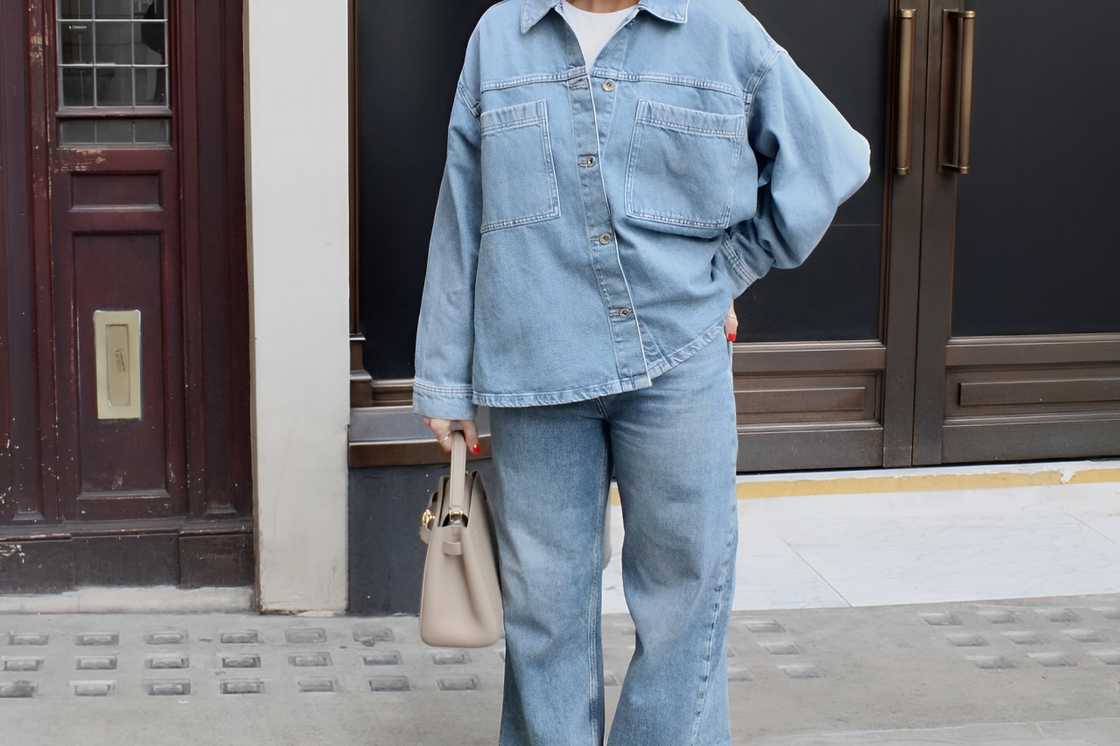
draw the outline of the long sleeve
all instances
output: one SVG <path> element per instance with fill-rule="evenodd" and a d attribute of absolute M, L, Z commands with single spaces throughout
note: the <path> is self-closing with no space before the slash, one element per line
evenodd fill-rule
<path fill-rule="evenodd" d="M 824 236 L 835 217 L 838 207 L 855 193 L 870 177 L 870 145 L 865 136 L 857 132 L 782 46 L 775 46 L 754 89 L 748 124 L 748 139 L 758 162 L 758 199 L 756 215 L 729 227 L 724 253 L 739 279 L 735 297 L 774 266 L 785 269 L 801 265 Z"/>
<path fill-rule="evenodd" d="M 446 159 L 434 215 L 417 329 L 412 411 L 426 416 L 450 419 L 474 419 L 477 407 L 472 401 L 472 386 L 474 291 L 481 222 L 480 140 L 477 102 L 460 75 L 453 101 L 448 128 Z"/>

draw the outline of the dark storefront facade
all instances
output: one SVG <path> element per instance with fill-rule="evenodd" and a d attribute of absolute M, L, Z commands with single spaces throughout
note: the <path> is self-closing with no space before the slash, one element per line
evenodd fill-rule
<path fill-rule="evenodd" d="M 742 471 L 899 467 L 1112 456 L 1120 451 L 1120 239 L 1109 203 L 1120 155 L 1111 135 L 1120 107 L 1115 98 L 1099 95 L 1120 85 L 1120 73 L 1101 28 L 1120 19 L 1120 9 L 1101 0 L 1079 3 L 1079 12 L 1054 14 L 1052 4 L 1021 0 L 837 2 L 833 0 L 749 0 L 745 3 L 872 145 L 872 178 L 839 212 L 828 234 L 802 268 L 771 272 L 736 301 L 739 328 L 734 357 Z M 419 566 L 412 512 L 445 459 L 409 409 L 415 327 L 431 225 L 446 141 L 446 118 L 467 35 L 489 3 L 423 2 L 356 7 L 356 271 L 353 409 L 350 455 L 352 521 L 384 538 L 376 558 L 352 556 L 356 576 L 377 566 L 378 581 L 351 595 L 351 606 L 400 609 L 386 566 L 396 563 L 411 583 Z"/>
<path fill-rule="evenodd" d="M 468 35 L 489 2 L 351 0 L 349 21 L 350 111 L 346 113 L 346 5 L 330 4 L 299 28 L 288 4 L 262 0 L 31 0 L 0 7 L 0 592 L 61 591 L 85 585 L 249 585 L 271 567 L 264 604 L 291 611 L 344 604 L 346 563 L 352 612 L 415 611 L 422 552 L 417 519 L 447 459 L 410 407 L 416 323 L 453 90 Z M 1080 0 L 1061 13 L 1040 0 L 973 0 L 959 7 L 944 0 L 745 0 L 748 7 L 872 145 L 872 178 L 839 212 L 828 234 L 801 268 L 771 273 L 737 300 L 739 326 L 734 355 L 741 472 L 868 469 L 1120 456 L 1120 233 L 1111 210 L 1120 155 L 1114 136 L 1120 75 L 1109 36 L 1120 10 L 1104 0 Z M 484 452 L 470 466 L 489 472 L 487 409 L 479 409 Z M 341 459 L 349 386 L 348 470 Z M 350 205 L 346 206 L 346 157 L 350 158 Z"/>

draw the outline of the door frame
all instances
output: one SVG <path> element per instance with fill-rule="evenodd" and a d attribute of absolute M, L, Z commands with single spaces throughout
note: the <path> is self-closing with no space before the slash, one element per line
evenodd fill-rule
<path fill-rule="evenodd" d="M 891 76 L 887 90 L 892 92 L 887 128 L 888 198 L 883 212 L 889 250 L 884 252 L 886 299 L 880 315 L 884 319 L 887 359 L 884 380 L 884 426 L 883 467 L 905 467 L 913 464 L 913 444 L 916 341 L 918 330 L 923 186 L 921 149 L 927 106 L 924 90 L 927 74 L 929 39 L 926 19 L 929 13 L 929 0 L 893 0 L 890 9 L 889 59 Z"/>

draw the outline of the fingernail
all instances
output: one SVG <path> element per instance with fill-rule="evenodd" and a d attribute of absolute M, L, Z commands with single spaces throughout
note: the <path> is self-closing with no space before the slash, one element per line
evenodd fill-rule
<path fill-rule="evenodd" d="M 734 333 L 731 333 L 727 334 L 727 336 L 728 341 L 733 342 L 734 342 L 736 338 L 736 334 Z"/>
<path fill-rule="evenodd" d="M 480 454 L 481 450 L 480 445 L 476 443 L 471 448 L 472 452 L 476 454 Z"/>

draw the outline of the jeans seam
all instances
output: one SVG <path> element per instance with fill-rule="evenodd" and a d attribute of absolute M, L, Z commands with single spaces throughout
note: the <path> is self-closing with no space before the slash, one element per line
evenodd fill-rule
<path fill-rule="evenodd" d="M 594 645 L 594 637 L 592 627 L 592 605 L 588 604 L 587 633 L 587 647 L 589 670 L 589 677 L 588 681 L 589 687 L 588 714 L 589 736 L 589 743 L 595 744 L 595 733 L 594 710 L 595 705 L 594 686 L 594 676 L 595 672 L 593 647 Z"/>
<path fill-rule="evenodd" d="M 602 396 L 600 396 L 593 399 L 598 411 L 603 418 L 606 418 L 608 415 Z"/>
<path fill-rule="evenodd" d="M 595 633 L 595 625 L 601 622 L 602 597 L 600 592 L 597 596 L 599 600 L 597 604 L 589 604 L 588 613 L 588 643 L 587 647 L 589 666 L 589 713 L 590 743 L 600 746 L 601 742 L 597 740 L 598 729 L 595 717 L 597 707 L 598 693 L 596 682 L 597 667 L 596 662 L 596 649 L 597 641 Z M 603 552 L 602 547 L 602 535 L 598 541 L 594 542 L 596 546 L 595 553 L 595 561 L 592 567 L 593 571 L 598 570 L 602 565 Z M 601 531 L 602 521 L 602 516 L 596 519 Z M 607 477 L 607 486 L 609 490 L 610 476 L 608 472 Z M 601 410 L 603 406 L 598 398 L 596 400 Z M 608 467 L 604 463 L 604 471 Z"/>
<path fill-rule="evenodd" d="M 716 589 L 717 594 L 712 613 L 711 621 L 709 625 L 706 647 L 704 679 L 698 693 L 695 717 L 689 738 L 689 744 L 694 746 L 707 702 L 707 696 L 711 686 L 711 675 L 712 671 L 711 658 L 712 644 L 715 632 L 715 628 L 724 600 L 724 587 L 727 582 L 728 576 L 727 570 L 730 565 L 731 549 L 735 534 L 734 527 L 729 520 L 729 525 L 720 568 L 720 581 Z"/>

